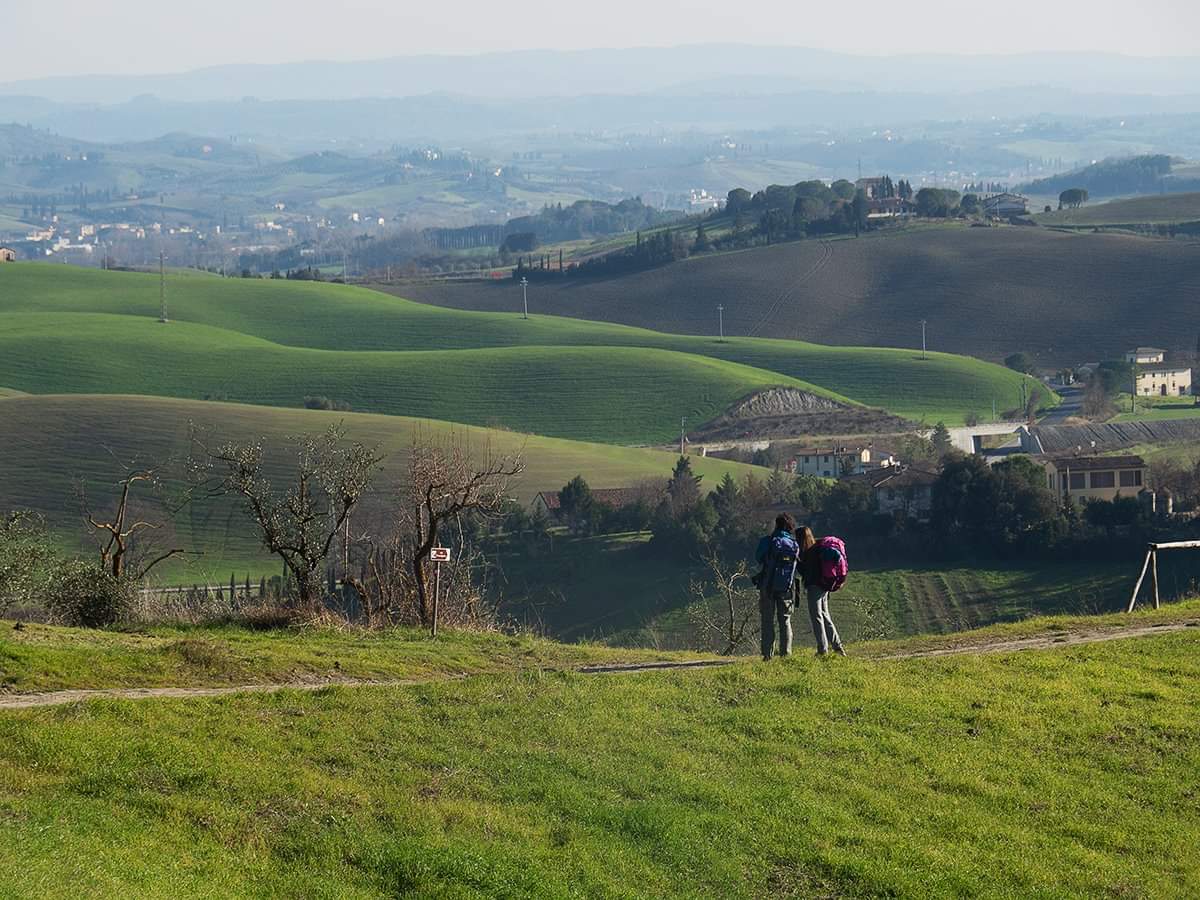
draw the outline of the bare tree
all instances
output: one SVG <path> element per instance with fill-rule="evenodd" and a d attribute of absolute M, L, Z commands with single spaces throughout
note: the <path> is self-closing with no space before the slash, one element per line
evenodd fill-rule
<path fill-rule="evenodd" d="M 477 454 L 453 434 L 437 442 L 420 432 L 415 432 L 408 460 L 406 480 L 399 491 L 398 505 L 387 535 L 367 542 L 366 581 L 354 583 L 372 617 L 387 616 L 427 626 L 434 624 L 429 552 L 441 544 L 457 544 L 453 562 L 446 567 L 447 596 L 459 598 L 452 615 L 463 620 L 470 618 L 470 605 L 477 596 L 472 589 L 471 572 L 476 557 L 462 534 L 463 516 L 472 515 L 492 518 L 501 514 L 510 492 L 511 480 L 525 470 L 521 455 L 498 455 L 486 443 Z"/>
<path fill-rule="evenodd" d="M 256 523 L 266 550 L 280 557 L 297 585 L 297 608 L 312 613 L 323 591 L 322 579 L 325 563 L 336 540 L 343 532 L 352 510 L 363 497 L 382 458 L 374 450 L 357 443 L 344 444 L 345 430 L 339 424 L 318 435 L 295 438 L 295 467 L 284 486 L 277 488 L 267 473 L 262 442 L 228 442 L 215 448 L 206 447 L 200 434 L 193 429 L 194 452 L 191 472 L 195 483 L 205 485 L 210 495 L 239 495 L 248 515 Z"/>
<path fill-rule="evenodd" d="M 182 548 L 170 548 L 156 552 L 146 538 L 150 532 L 160 532 L 164 527 L 164 523 L 139 518 L 132 508 L 135 493 L 141 485 L 159 494 L 163 489 L 162 468 L 155 465 L 140 465 L 135 461 L 124 465 L 125 472 L 115 483 L 117 494 L 115 507 L 110 515 L 104 516 L 96 512 L 82 480 L 77 483 L 76 491 L 82 515 L 91 533 L 98 537 L 101 567 L 115 578 L 120 579 L 131 575 L 134 580 L 141 580 L 155 567 L 169 559 L 187 552 Z M 186 499 L 176 505 L 167 505 L 167 514 L 177 512 L 186 503 Z"/>
<path fill-rule="evenodd" d="M 689 588 L 693 598 L 688 608 L 689 617 L 703 636 L 703 643 L 706 649 L 716 641 L 722 655 L 732 655 L 759 634 L 759 592 L 752 587 L 745 560 L 739 560 L 732 568 L 723 563 L 716 551 L 710 551 L 704 559 L 708 576 L 703 580 L 693 580 Z"/>

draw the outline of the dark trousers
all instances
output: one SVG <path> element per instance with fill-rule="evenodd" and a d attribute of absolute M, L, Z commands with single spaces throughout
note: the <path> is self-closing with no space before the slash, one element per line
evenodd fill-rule
<path fill-rule="evenodd" d="M 790 654 L 792 642 L 792 630 L 790 621 L 792 596 L 790 591 L 781 592 L 766 590 L 761 590 L 760 595 L 761 637 L 761 651 L 764 660 L 770 660 L 774 654 L 776 639 L 776 625 L 778 625 L 779 656 L 786 656 Z"/>

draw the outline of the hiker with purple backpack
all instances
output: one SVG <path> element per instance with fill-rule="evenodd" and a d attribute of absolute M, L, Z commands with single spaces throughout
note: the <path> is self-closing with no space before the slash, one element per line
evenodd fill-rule
<path fill-rule="evenodd" d="M 844 543 L 838 538 L 830 536 L 817 540 L 809 527 L 805 526 L 796 533 L 801 554 L 800 577 L 806 591 L 812 627 L 816 640 L 818 657 L 827 655 L 831 646 L 835 653 L 845 656 L 846 652 L 829 611 L 829 595 L 839 589 L 845 582 L 848 570 Z"/>
<path fill-rule="evenodd" d="M 785 513 L 775 518 L 775 528 L 771 535 L 761 538 L 756 551 L 756 559 L 762 568 L 752 581 L 759 589 L 761 624 L 761 652 L 764 660 L 770 660 L 774 654 L 776 638 L 776 624 L 778 624 L 779 656 L 788 656 L 791 650 L 792 634 L 790 618 L 794 595 L 794 583 L 800 560 L 799 547 L 793 535 L 795 523 L 791 516 Z"/>

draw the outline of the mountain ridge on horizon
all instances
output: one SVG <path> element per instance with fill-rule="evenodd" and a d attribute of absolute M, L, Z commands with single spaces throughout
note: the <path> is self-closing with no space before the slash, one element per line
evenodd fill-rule
<path fill-rule="evenodd" d="M 357 61 L 315 60 L 280 63 L 243 63 L 208 66 L 185 71 L 139 75 L 62 75 L 0 82 L 0 96 L 36 98 L 65 103 L 119 104 L 143 95 L 183 102 L 226 101 L 250 97 L 266 101 L 411 97 L 431 93 L 455 93 L 493 99 L 665 92 L 682 89 L 697 81 L 719 82 L 723 79 L 755 79 L 767 90 L 772 80 L 780 80 L 779 91 L 839 87 L 872 91 L 912 91 L 953 85 L 953 93 L 1037 85 L 1093 92 L 1170 95 L 1183 94 L 1200 78 L 1200 57 L 1144 57 L 1105 52 L 1027 52 L 1007 54 L 906 53 L 881 56 L 783 45 L 765 46 L 735 43 L 712 43 L 657 47 L 575 50 L 510 50 L 473 54 L 416 54 Z"/>

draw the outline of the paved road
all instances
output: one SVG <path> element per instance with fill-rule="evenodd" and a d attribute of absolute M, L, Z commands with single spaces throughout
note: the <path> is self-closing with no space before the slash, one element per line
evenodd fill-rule
<path fill-rule="evenodd" d="M 1039 421 L 1040 425 L 1063 425 L 1066 419 L 1080 416 L 1082 408 L 1083 390 L 1079 385 L 1068 386 L 1056 389 L 1062 399 L 1062 403 Z"/>

